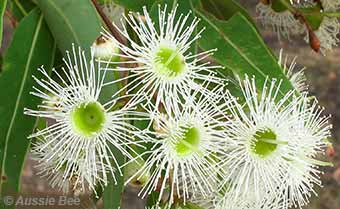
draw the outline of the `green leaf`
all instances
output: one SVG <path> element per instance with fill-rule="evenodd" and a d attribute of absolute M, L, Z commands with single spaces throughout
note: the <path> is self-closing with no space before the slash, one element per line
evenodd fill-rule
<path fill-rule="evenodd" d="M 288 11 L 288 10 L 287 6 L 283 3 L 282 4 L 281 0 L 274 0 L 270 2 L 271 6 L 271 7 L 274 11 L 279 13 L 281 12 Z M 286 0 L 287 4 L 291 5 L 291 4 L 288 0 L 287 2 Z"/>
<path fill-rule="evenodd" d="M 104 104 L 112 100 L 113 99 L 112 96 L 115 92 L 119 91 L 123 86 L 122 82 L 118 82 L 120 83 L 116 83 L 109 85 L 103 86 L 101 90 L 101 93 L 99 99 L 102 104 Z M 120 76 L 119 72 L 115 71 L 106 71 L 105 80 L 104 78 L 104 83 L 109 83 L 114 81 L 115 80 L 120 78 Z"/>
<path fill-rule="evenodd" d="M 117 4 L 118 4 L 122 6 L 126 9 L 130 10 L 128 11 L 141 12 L 144 5 L 145 6 L 146 6 L 149 10 L 152 6 L 156 1 L 157 0 L 112 0 Z"/>
<path fill-rule="evenodd" d="M 30 142 L 26 137 L 32 133 L 36 120 L 32 117 L 27 116 L 23 114 L 24 108 L 35 108 L 41 101 L 29 93 L 32 89 L 34 82 L 32 78 L 33 74 L 40 78 L 40 73 L 38 73 L 37 68 L 44 64 L 46 70 L 51 69 L 54 61 L 54 57 L 56 50 L 56 46 L 48 28 L 44 21 L 43 16 L 37 8 L 26 17 L 21 22 L 15 32 L 11 43 L 4 57 L 4 71 L 0 76 L 0 95 L 1 99 L 0 110 L 0 162 L 1 168 L 0 189 L 0 194 L 16 194 L 19 190 L 21 171 Z"/>
<path fill-rule="evenodd" d="M 1 53 L 0 54 L 0 74 L 2 71 L 3 57 Z"/>
<path fill-rule="evenodd" d="M 146 204 L 146 208 L 151 208 L 157 204 L 158 202 L 160 193 L 156 191 L 152 191 L 150 195 L 148 195 L 148 198 Z"/>
<path fill-rule="evenodd" d="M 104 207 L 104 209 L 119 209 L 121 204 L 121 199 L 124 188 L 124 176 L 119 174 L 119 172 L 116 172 L 116 181 L 118 182 L 114 182 L 114 180 L 110 173 L 109 176 L 110 181 L 106 187 L 101 190 L 97 190 L 100 191 L 100 192 L 96 198 L 99 199 L 99 195 L 102 195 L 103 199 Z M 100 97 L 101 102 L 102 101 L 107 101 L 109 98 L 113 93 L 118 91 L 120 85 L 121 84 L 117 83 L 116 84 L 103 87 Z M 125 156 L 117 149 L 115 147 L 111 146 L 110 145 L 111 152 L 115 154 L 116 159 L 119 165 L 121 165 L 125 164 L 126 160 Z M 113 70 L 106 75 L 106 81 L 114 80 L 115 78 L 120 77 Z M 115 165 L 115 162 L 112 162 L 112 165 Z M 109 78 L 107 77 L 110 76 Z"/>
<path fill-rule="evenodd" d="M 286 77 L 276 58 L 267 47 L 263 40 L 257 31 L 247 19 L 243 15 L 239 13 L 235 15 L 227 21 L 218 20 L 210 15 L 206 15 L 197 9 L 196 12 L 201 19 L 200 27 L 206 27 L 206 29 L 199 41 L 199 45 L 202 49 L 207 50 L 213 48 L 217 48 L 218 50 L 212 57 L 219 63 L 225 67 L 225 69 L 218 71 L 223 75 L 230 76 L 230 72 L 243 78 L 246 74 L 250 76 L 254 75 L 256 78 L 256 85 L 261 89 L 267 77 L 272 78 L 282 79 L 282 83 L 279 94 L 279 97 L 284 95 L 285 93 L 294 88 L 290 81 Z"/>
<path fill-rule="evenodd" d="M 99 191 L 97 199 L 99 199 L 100 194 L 103 197 L 104 209 L 116 209 L 120 208 L 121 203 L 121 199 L 124 188 L 124 176 L 120 176 L 118 171 L 117 173 L 116 171 L 116 180 L 117 182 L 115 183 L 113 178 L 110 173 L 109 176 L 110 181 L 108 185 L 104 188 L 100 188 L 104 190 L 97 190 Z M 114 83 L 116 84 L 106 86 L 102 88 L 101 94 L 99 98 L 101 102 L 108 102 L 112 95 L 116 92 L 121 88 L 121 84 L 119 83 Z M 110 146 L 111 152 L 116 154 L 115 155 L 116 159 L 119 165 L 121 165 L 125 164 L 126 160 L 124 155 L 117 149 L 112 146 Z M 109 82 L 116 79 L 117 78 L 119 78 L 119 73 L 114 71 L 109 71 L 106 75 L 105 82 Z M 112 165 L 116 164 L 112 161 Z"/>
<path fill-rule="evenodd" d="M 321 24 L 322 23 L 325 16 L 324 17 L 324 13 L 320 5 L 318 4 L 315 5 L 307 8 L 300 8 L 300 10 L 304 15 L 307 21 L 311 26 L 314 31 L 318 30 Z"/>
<path fill-rule="evenodd" d="M 38 0 L 38 5 L 43 12 L 47 23 L 53 35 L 57 42 L 59 48 L 64 55 L 66 51 L 72 49 L 72 44 L 75 44 L 75 46 L 79 46 L 83 49 L 87 50 L 92 44 L 100 34 L 101 30 L 101 21 L 98 16 L 96 11 L 90 0 Z"/>
<path fill-rule="evenodd" d="M 248 13 L 245 8 L 243 8 L 240 4 L 233 0 L 201 0 L 204 10 L 215 16 L 217 18 L 222 20 L 226 20 L 230 19 L 233 15 L 239 12 L 243 14 L 249 21 L 255 25 L 254 21 Z"/>
<path fill-rule="evenodd" d="M 5 9 L 6 11 L 7 0 L 2 0 L 2 2 L 0 2 L 0 48 L 2 44 L 3 30 L 3 24 Z"/>
<path fill-rule="evenodd" d="M 37 6 L 30 1 L 28 0 L 10 0 L 8 3 L 9 7 L 8 7 L 16 19 L 18 21 L 19 21 L 23 18 L 28 15 L 28 13 L 36 7 Z"/>

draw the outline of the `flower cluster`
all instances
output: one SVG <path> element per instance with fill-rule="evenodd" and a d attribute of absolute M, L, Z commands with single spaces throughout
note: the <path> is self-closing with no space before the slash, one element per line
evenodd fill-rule
<path fill-rule="evenodd" d="M 323 0 L 317 1 L 311 0 L 291 1 L 290 4 L 288 2 L 280 0 L 261 0 L 257 6 L 257 11 L 261 22 L 266 26 L 272 26 L 279 38 L 282 36 L 289 39 L 291 35 L 305 35 L 304 40 L 311 45 L 314 50 L 319 51 L 324 54 L 338 44 L 339 40 L 337 36 L 340 32 L 340 24 L 337 16 L 333 14 L 340 11 L 340 0 Z"/>
<path fill-rule="evenodd" d="M 294 74 L 295 58 L 291 65 L 280 55 L 279 63 L 295 88 L 284 93 L 279 80 L 267 78 L 259 90 L 255 78 L 241 75 L 244 79 L 238 78 L 242 94 L 237 98 L 228 89 L 227 82 L 215 73 L 217 66 L 212 65 L 206 59 L 214 50 L 196 53 L 192 49 L 192 44 L 201 37 L 202 30 L 196 30 L 199 20 L 190 14 L 178 15 L 175 9 L 170 11 L 159 8 L 157 25 L 151 18 L 147 10 L 143 7 L 143 15 L 131 13 L 123 18 L 137 36 L 137 42 L 125 26 L 113 25 L 130 45 L 123 43 L 106 31 L 93 45 L 90 56 L 76 47 L 66 56 L 64 68 L 54 69 L 52 76 L 41 67 L 42 79 L 34 78 L 38 85 L 31 94 L 44 100 L 37 110 L 25 109 L 26 114 L 47 119 L 45 124 L 29 138 L 37 138 L 32 149 L 42 175 L 47 177 L 52 185 L 65 191 L 82 192 L 87 189 L 94 192 L 97 185 L 105 186 L 110 180 L 109 176 L 125 175 L 125 184 L 140 186 L 140 196 L 144 197 L 156 193 L 158 197 L 153 208 L 185 208 L 187 204 L 206 208 L 226 209 L 265 208 L 271 209 L 305 205 L 317 186 L 321 186 L 319 167 L 329 165 L 317 159 L 327 144 L 331 126 L 316 102 L 308 97 L 302 71 Z M 109 75 L 122 77 L 114 80 Z M 113 98 L 107 99 L 107 90 Z M 127 161 L 121 160 L 122 155 Z"/>

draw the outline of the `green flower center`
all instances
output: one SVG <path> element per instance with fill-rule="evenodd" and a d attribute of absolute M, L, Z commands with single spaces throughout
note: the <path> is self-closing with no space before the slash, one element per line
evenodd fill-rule
<path fill-rule="evenodd" d="M 258 130 L 253 137 L 253 141 L 254 143 L 251 148 L 254 153 L 262 157 L 266 157 L 276 150 L 278 142 L 275 140 L 277 140 L 277 136 L 276 135 L 271 129 L 267 128 L 266 129 Z"/>
<path fill-rule="evenodd" d="M 176 77 L 182 73 L 183 73 L 186 67 L 184 58 L 182 54 L 175 49 L 167 47 L 160 47 L 156 54 L 155 61 L 155 65 L 156 71 L 162 75 L 167 77 L 172 78 Z"/>
<path fill-rule="evenodd" d="M 95 102 L 91 102 L 89 103 L 84 103 L 74 108 L 71 114 L 71 118 L 74 128 L 81 134 L 85 136 L 91 136 L 96 133 L 97 133 L 102 130 L 104 124 L 106 119 L 105 116 L 105 111 L 101 105 L 99 103 Z"/>
<path fill-rule="evenodd" d="M 175 149 L 178 155 L 182 156 L 186 156 L 191 154 L 195 152 L 199 152 L 200 134 L 199 130 L 197 128 L 193 127 L 189 127 L 187 128 L 183 128 L 183 133 L 182 137 L 178 139 L 178 141 L 175 145 Z"/>

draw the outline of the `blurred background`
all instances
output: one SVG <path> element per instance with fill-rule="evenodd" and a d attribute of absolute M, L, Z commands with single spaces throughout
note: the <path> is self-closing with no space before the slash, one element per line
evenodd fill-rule
<path fill-rule="evenodd" d="M 276 34 L 271 31 L 271 28 L 263 28 L 261 24 L 257 21 L 258 26 L 266 42 L 278 56 L 280 49 L 284 49 L 284 54 L 289 56 L 291 59 L 297 56 L 298 69 L 306 67 L 305 73 L 309 87 L 310 94 L 314 95 L 318 98 L 320 105 L 325 106 L 325 113 L 332 115 L 331 121 L 333 125 L 333 147 L 329 147 L 326 152 L 328 158 L 334 165 L 334 167 L 329 167 L 324 169 L 324 175 L 322 176 L 323 188 L 317 188 L 318 196 L 313 195 L 311 202 L 305 209 L 340 209 L 340 144 L 339 140 L 340 134 L 340 47 L 327 55 L 323 56 L 312 51 L 309 46 L 305 43 L 301 37 L 291 37 L 291 41 L 283 40 L 280 44 Z M 39 177 L 35 168 L 35 163 L 31 158 L 29 154 L 23 170 L 21 190 L 23 194 L 48 195 L 58 195 L 62 193 L 51 188 L 46 180 Z M 135 200 L 134 198 L 138 192 L 135 188 L 128 188 L 125 192 L 124 199 L 122 205 L 122 209 L 142 209 L 144 200 Z M 10 20 L 6 19 L 4 41 L 2 51 L 6 49 L 11 39 L 12 27 Z M 239 0 L 242 5 L 246 7 L 253 17 L 256 19 L 256 15 L 255 11 L 256 1 L 243 0 Z M 100 200 L 95 207 L 90 199 L 82 201 L 82 205 L 78 208 L 103 208 Z M 72 209 L 76 209 L 74 206 Z"/>

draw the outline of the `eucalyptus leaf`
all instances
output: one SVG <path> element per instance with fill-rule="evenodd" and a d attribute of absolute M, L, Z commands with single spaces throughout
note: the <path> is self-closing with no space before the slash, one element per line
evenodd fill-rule
<path fill-rule="evenodd" d="M 160 193 L 156 191 L 152 191 L 150 195 L 149 195 L 146 203 L 146 207 L 151 208 L 153 207 L 151 206 L 155 206 L 158 202 Z"/>
<path fill-rule="evenodd" d="M 312 7 L 305 8 L 301 8 L 300 11 L 304 13 L 306 19 L 314 31 L 318 30 L 320 26 L 324 19 L 324 16 L 323 11 L 320 6 L 320 5 L 317 4 Z"/>
<path fill-rule="evenodd" d="M 257 88 L 262 89 L 266 78 L 274 78 L 282 80 L 279 97 L 281 97 L 290 90 L 295 89 L 284 73 L 276 58 L 268 48 L 261 37 L 251 23 L 242 14 L 238 13 L 227 21 L 219 20 L 212 16 L 203 13 L 202 11 L 196 10 L 196 14 L 202 19 L 200 26 L 206 28 L 199 42 L 200 48 L 207 50 L 213 48 L 219 49 L 211 56 L 214 60 L 225 67 L 225 69 L 218 71 L 223 75 L 230 75 L 230 72 L 242 78 L 246 75 L 256 77 Z"/>
<path fill-rule="evenodd" d="M 239 12 L 243 14 L 249 21 L 255 25 L 255 23 L 248 13 L 245 8 L 244 8 L 238 3 L 234 0 L 201 0 L 204 10 L 215 16 L 217 18 L 222 20 L 226 20 L 230 19 L 233 15 Z"/>
<path fill-rule="evenodd" d="M 119 175 L 117 171 L 116 177 L 117 183 L 116 183 L 112 181 L 105 187 L 103 193 L 103 197 L 104 209 L 119 209 L 121 205 L 122 194 L 124 190 L 124 176 Z M 118 149 L 112 148 L 112 152 L 117 154 L 115 156 L 119 164 L 122 165 L 124 164 L 126 160 L 123 154 L 120 153 Z M 111 179 L 113 179 L 112 176 Z"/>
<path fill-rule="evenodd" d="M 22 168 L 30 142 L 26 137 L 32 133 L 36 120 L 32 117 L 26 116 L 23 113 L 24 108 L 35 108 L 41 101 L 30 94 L 34 82 L 32 78 L 33 73 L 36 77 L 40 77 L 40 73 L 36 69 L 44 64 L 46 70 L 51 69 L 54 62 L 54 58 L 56 51 L 56 46 L 52 36 L 47 26 L 44 21 L 43 16 L 39 10 L 35 8 L 28 16 L 24 18 L 15 31 L 12 41 L 5 55 L 3 65 L 4 71 L 0 76 L 0 95 L 1 99 L 0 106 L 0 161 L 1 169 L 0 188 L 1 196 L 4 194 L 14 194 L 18 193 Z"/>
<path fill-rule="evenodd" d="M 12 14 L 16 19 L 18 21 L 19 21 L 23 18 L 28 15 L 29 12 L 33 10 L 33 9 L 37 6 L 30 1 L 28 0 L 9 0 L 8 3 L 8 7 Z"/>
<path fill-rule="evenodd" d="M 53 35 L 57 42 L 59 48 L 64 55 L 66 50 L 70 50 L 73 44 L 78 47 L 79 45 L 83 50 L 88 50 L 92 44 L 100 34 L 101 30 L 101 21 L 98 16 L 96 11 L 90 0 L 38 0 L 38 5 L 43 12 L 47 23 Z"/>
<path fill-rule="evenodd" d="M 0 2 L 0 48 L 2 44 L 3 30 L 4 15 L 6 8 L 7 4 L 7 0 L 2 0 L 2 2 Z"/>
<path fill-rule="evenodd" d="M 120 5 L 124 7 L 125 9 L 136 12 L 141 12 L 144 5 L 145 6 L 149 9 L 153 6 L 152 5 L 158 0 L 113 0 L 115 3 Z"/>

